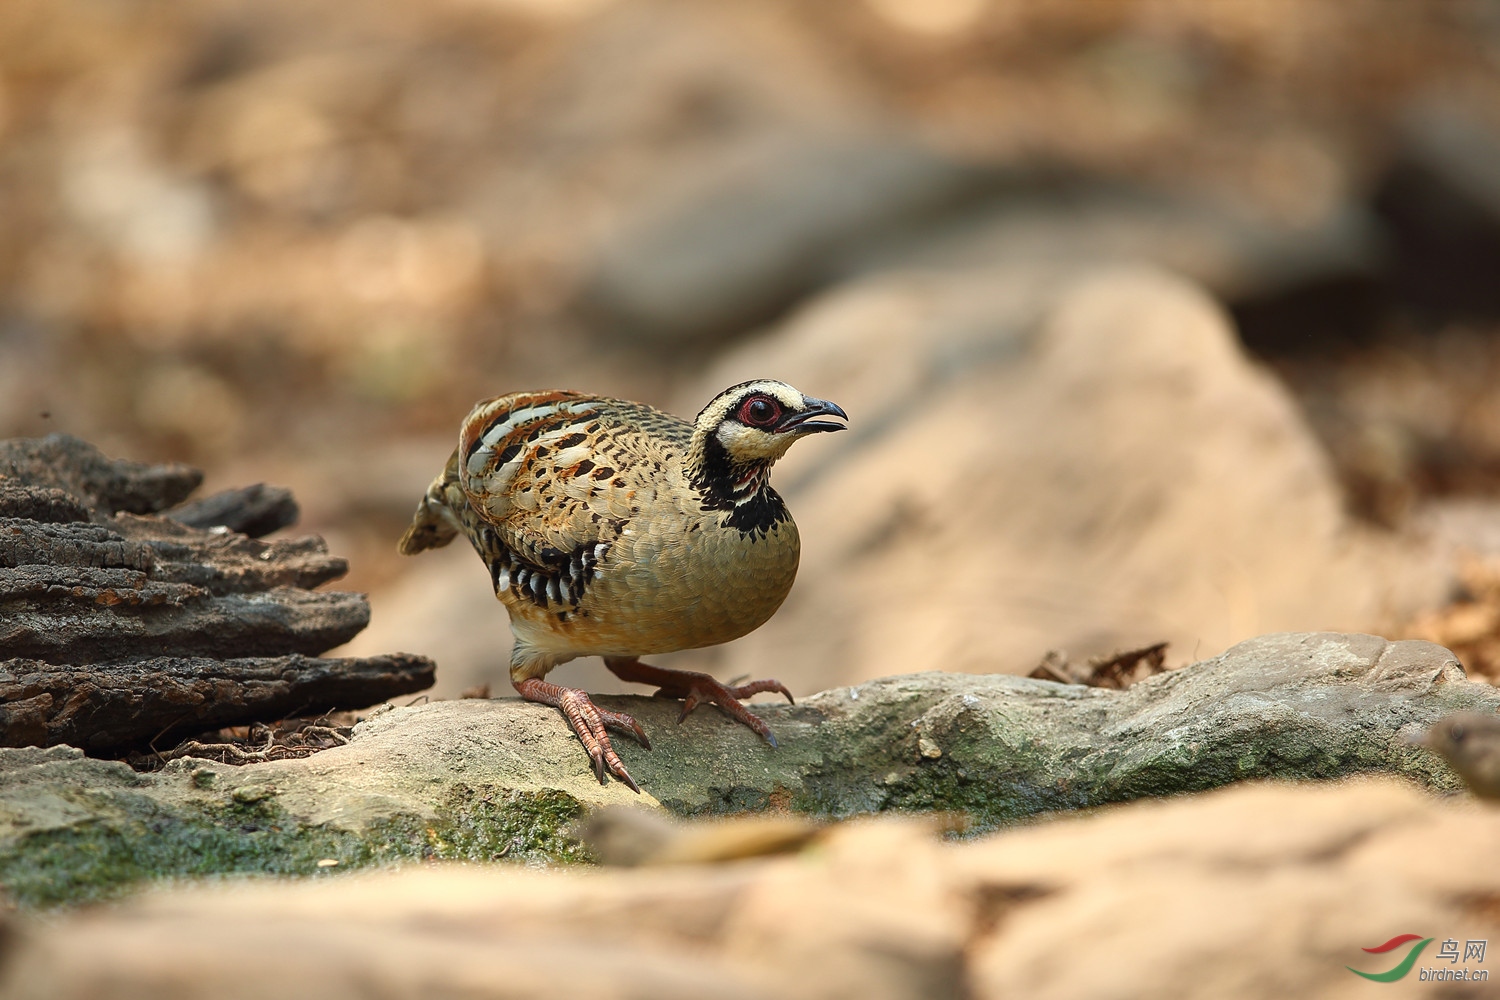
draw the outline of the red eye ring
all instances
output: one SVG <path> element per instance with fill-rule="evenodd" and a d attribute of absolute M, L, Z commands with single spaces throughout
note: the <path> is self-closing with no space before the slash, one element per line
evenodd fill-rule
<path fill-rule="evenodd" d="M 756 394 L 748 398 L 741 404 L 737 416 L 742 423 L 754 427 L 767 428 L 775 424 L 782 417 L 782 408 L 776 400 L 768 396 Z"/>

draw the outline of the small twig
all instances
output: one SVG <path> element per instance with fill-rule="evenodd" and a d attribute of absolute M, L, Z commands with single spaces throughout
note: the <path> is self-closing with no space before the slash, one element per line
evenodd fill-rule
<path fill-rule="evenodd" d="M 163 762 L 167 760 L 156 747 L 156 742 L 170 730 L 179 726 L 186 720 L 188 715 L 184 714 L 174 721 L 168 724 L 155 734 L 148 745 L 149 749 Z"/>
<path fill-rule="evenodd" d="M 231 735 L 220 742 L 208 742 L 198 739 L 186 740 L 167 753 L 153 749 L 159 761 L 164 762 L 188 756 L 199 756 L 234 765 L 277 760 L 302 758 L 326 749 L 349 743 L 353 728 L 283 719 L 273 723 L 255 723 L 243 728 L 243 736 L 235 735 L 235 730 L 220 731 Z M 325 713 L 319 720 L 330 721 L 329 713 Z"/>
<path fill-rule="evenodd" d="M 336 741 L 338 745 L 348 745 L 349 738 L 334 727 L 319 725 L 308 725 L 299 730 L 296 735 L 310 734 L 327 737 Z"/>
<path fill-rule="evenodd" d="M 169 760 L 192 756 L 199 756 L 218 760 L 222 763 L 236 763 L 240 764 L 273 760 L 272 751 L 283 748 L 269 746 L 261 750 L 247 751 L 231 743 L 213 744 L 205 744 L 195 740 L 188 740 L 164 756 Z M 300 757 L 306 754 L 292 754 Z"/>

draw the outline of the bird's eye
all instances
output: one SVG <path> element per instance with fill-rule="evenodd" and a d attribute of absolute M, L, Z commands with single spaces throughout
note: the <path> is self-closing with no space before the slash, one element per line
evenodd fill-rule
<path fill-rule="evenodd" d="M 742 404 L 739 414 L 741 421 L 752 426 L 767 427 L 775 423 L 781 414 L 781 409 L 778 403 L 774 400 L 764 396 L 753 396 Z"/>
<path fill-rule="evenodd" d="M 1466 738 L 1466 731 L 1462 725 L 1453 725 L 1450 729 L 1450 737 L 1454 743 L 1460 743 Z"/>

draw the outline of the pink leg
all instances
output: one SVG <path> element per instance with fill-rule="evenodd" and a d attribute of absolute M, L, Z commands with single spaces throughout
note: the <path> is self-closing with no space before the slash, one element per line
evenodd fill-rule
<path fill-rule="evenodd" d="M 649 750 L 650 744 L 642 727 L 629 715 L 599 708 L 594 705 L 588 694 L 578 689 L 562 687 L 537 678 L 526 678 L 513 684 L 524 699 L 559 708 L 586 749 L 601 784 L 605 783 L 606 769 L 638 794 L 639 789 L 615 751 L 606 732 L 606 727 L 631 735 Z"/>
<path fill-rule="evenodd" d="M 707 674 L 656 667 L 642 663 L 636 658 L 604 658 L 607 668 L 623 680 L 659 686 L 655 696 L 683 699 L 684 704 L 679 724 L 701 703 L 708 702 L 715 704 L 733 718 L 752 729 L 774 747 L 779 745 L 766 723 L 740 704 L 740 700 L 761 692 L 776 692 L 785 696 L 789 702 L 795 703 L 790 691 L 777 680 L 758 680 L 735 686 L 725 686 Z"/>

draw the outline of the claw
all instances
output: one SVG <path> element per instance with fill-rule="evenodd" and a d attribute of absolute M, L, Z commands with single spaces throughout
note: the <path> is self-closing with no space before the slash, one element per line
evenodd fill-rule
<path fill-rule="evenodd" d="M 606 727 L 629 733 L 649 749 L 649 743 L 642 728 L 633 718 L 625 714 L 599 709 L 585 692 L 577 689 L 565 688 L 534 678 L 527 678 L 514 684 L 524 698 L 559 708 L 582 743 L 590 759 L 592 767 L 601 784 L 606 784 L 606 774 L 612 774 L 633 791 L 639 793 L 640 789 L 615 751 L 606 731 Z"/>
<path fill-rule="evenodd" d="M 646 749 L 651 749 L 651 744 L 644 730 L 634 718 L 626 713 L 616 712 L 594 706 L 605 726 L 619 732 L 629 734 Z"/>
<path fill-rule="evenodd" d="M 724 685 L 705 674 L 649 666 L 635 659 L 606 658 L 606 666 L 624 680 L 658 685 L 654 697 L 683 699 L 683 705 L 678 721 L 679 725 L 702 703 L 709 702 L 717 706 L 732 718 L 749 727 L 775 748 L 779 745 L 766 723 L 743 706 L 739 701 L 759 693 L 772 692 L 782 694 L 795 705 L 794 698 L 785 686 L 776 680 L 759 680 L 737 685 Z"/>
<path fill-rule="evenodd" d="M 747 699 L 755 694 L 770 692 L 778 693 L 786 697 L 791 704 L 795 704 L 795 700 L 790 691 L 778 681 L 771 679 L 765 679 L 738 685 L 727 685 L 727 689 L 732 692 L 737 699 Z"/>

